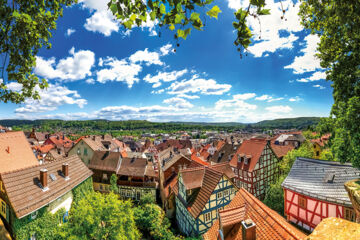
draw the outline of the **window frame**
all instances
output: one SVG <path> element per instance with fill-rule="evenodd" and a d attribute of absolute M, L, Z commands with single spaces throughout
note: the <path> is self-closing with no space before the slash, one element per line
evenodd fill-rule
<path fill-rule="evenodd" d="M 307 199 L 305 197 L 299 196 L 298 197 L 298 207 L 305 209 L 307 209 Z"/>

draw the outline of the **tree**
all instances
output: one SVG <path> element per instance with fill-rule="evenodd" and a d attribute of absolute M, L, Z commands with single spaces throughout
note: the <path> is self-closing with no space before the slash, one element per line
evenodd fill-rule
<path fill-rule="evenodd" d="M 287 153 L 280 164 L 280 169 L 281 175 L 277 181 L 273 184 L 271 184 L 267 191 L 265 196 L 264 203 L 272 209 L 278 212 L 278 213 L 283 214 L 284 212 L 283 203 L 284 205 L 284 198 L 283 200 L 284 195 L 283 190 L 281 186 L 282 183 L 285 179 L 290 171 L 292 166 L 298 156 L 299 157 L 312 158 L 314 153 L 313 152 L 311 143 L 307 140 L 297 149 L 292 150 Z"/>
<path fill-rule="evenodd" d="M 282 175 L 275 183 L 271 184 L 270 185 L 269 189 L 267 190 L 265 198 L 263 202 L 272 209 L 283 215 L 284 213 L 284 198 L 283 200 L 284 195 L 283 190 L 281 186 L 282 183 L 285 179 L 286 175 Z"/>
<path fill-rule="evenodd" d="M 153 198 L 151 197 L 146 197 L 144 201 L 140 202 L 139 206 L 135 208 L 135 218 L 136 224 L 145 237 L 148 237 L 155 240 L 178 240 L 182 239 L 176 236 L 170 230 L 170 223 L 168 219 L 165 215 L 164 210 L 153 202 Z"/>
<path fill-rule="evenodd" d="M 116 175 L 117 174 L 112 174 L 110 178 L 110 186 L 111 184 L 110 188 L 111 192 L 116 193 L 118 193 L 118 189 L 117 180 L 118 179 Z"/>
<path fill-rule="evenodd" d="M 1 73 L 0 78 L 0 100 L 5 102 L 9 101 L 17 103 L 24 101 L 28 97 L 38 99 L 39 97 L 38 90 L 47 87 L 47 83 L 45 79 L 40 80 L 32 71 L 36 64 L 36 55 L 41 47 L 51 48 L 49 41 L 52 35 L 51 30 L 56 29 L 56 21 L 62 14 L 62 10 L 63 6 L 68 6 L 74 2 L 74 0 L 56 0 L 52 1 L 34 0 L 0 0 L 0 54 L 1 52 L 0 69 Z M 10 83 L 14 83 L 22 88 L 20 92 L 8 88 Z"/>
<path fill-rule="evenodd" d="M 328 124 L 334 127 L 330 127 L 332 135 L 331 144 L 331 149 L 335 160 L 342 162 L 350 161 L 356 167 L 360 167 L 360 151 L 359 147 L 360 141 L 360 50 L 360 1 L 314 0 L 307 0 L 302 3 L 299 14 L 302 20 L 302 24 L 312 32 L 320 37 L 317 56 L 321 62 L 321 66 L 326 69 L 327 80 L 332 82 L 334 103 L 331 112 L 329 121 L 322 121 L 322 128 L 328 128 Z"/>
<path fill-rule="evenodd" d="M 110 239 L 108 240 L 122 239 L 135 240 L 140 239 L 140 234 L 135 224 L 134 210 L 130 201 L 125 201 L 119 200 L 117 195 L 113 193 L 105 194 L 95 192 L 91 192 L 85 197 L 74 204 L 70 212 L 70 217 L 68 225 L 66 227 L 67 231 L 67 235 L 64 239 L 78 240 L 83 239 Z"/>

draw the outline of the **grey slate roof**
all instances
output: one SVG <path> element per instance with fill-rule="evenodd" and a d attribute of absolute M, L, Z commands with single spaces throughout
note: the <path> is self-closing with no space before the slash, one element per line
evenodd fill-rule
<path fill-rule="evenodd" d="M 290 172 L 282 184 L 282 187 L 310 197 L 347 206 L 351 206 L 351 202 L 344 187 L 344 183 L 348 181 L 360 177 L 360 170 L 352 167 L 351 164 L 342 164 L 338 162 L 333 162 L 321 160 L 302 158 L 298 157 L 292 167 Z"/>

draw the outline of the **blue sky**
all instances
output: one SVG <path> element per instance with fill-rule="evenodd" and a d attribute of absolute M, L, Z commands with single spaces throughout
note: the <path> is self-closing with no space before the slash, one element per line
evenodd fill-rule
<path fill-rule="evenodd" d="M 241 59 L 233 43 L 236 37 L 231 24 L 234 19 L 233 11 L 241 6 L 247 6 L 247 0 L 243 1 L 236 0 L 216 1 L 222 11 L 218 20 L 207 18 L 205 31 L 193 31 L 186 41 L 179 41 L 180 47 L 176 47 L 176 42 L 171 31 L 157 26 L 153 21 L 127 32 L 109 13 L 106 6 L 107 1 L 93 0 L 85 0 L 74 6 L 65 9 L 51 40 L 52 50 L 43 49 L 39 52 L 34 72 L 39 76 L 47 79 L 50 84 L 48 90 L 39 92 L 42 98 L 39 102 L 29 99 L 21 105 L 0 103 L 0 118 L 15 118 L 38 119 L 47 118 L 70 119 L 96 119 L 100 118 L 112 120 L 143 119 L 154 121 L 161 121 L 254 122 L 266 119 L 306 116 L 328 116 L 333 102 L 331 84 L 324 80 L 325 74 L 314 54 L 319 40 L 316 36 L 309 35 L 301 26 L 297 14 L 299 3 L 288 0 L 281 1 L 286 10 L 285 19 L 281 20 L 282 11 L 279 2 L 267 1 L 272 14 L 261 18 L 261 39 L 259 39 L 260 29 L 257 19 L 249 19 L 249 24 L 254 31 L 254 42 L 249 48 L 249 54 Z M 16 90 L 20 88 L 16 83 L 10 83 L 7 87 Z"/>

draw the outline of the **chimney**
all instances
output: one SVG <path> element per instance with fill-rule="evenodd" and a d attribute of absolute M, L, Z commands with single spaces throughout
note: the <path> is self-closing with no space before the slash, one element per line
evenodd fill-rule
<path fill-rule="evenodd" d="M 57 138 L 58 141 L 60 138 L 58 134 L 56 138 Z"/>
<path fill-rule="evenodd" d="M 62 137 L 63 139 L 64 141 L 65 139 L 65 137 L 64 133 Z"/>
<path fill-rule="evenodd" d="M 96 137 L 95 135 L 93 136 L 92 137 L 93 141 L 95 141 Z"/>
<path fill-rule="evenodd" d="M 7 153 L 10 154 L 10 147 L 8 146 L 6 150 Z"/>
<path fill-rule="evenodd" d="M 40 182 L 43 188 L 43 192 L 44 191 L 48 190 L 48 186 L 47 173 L 47 169 L 41 169 L 40 172 Z"/>
<path fill-rule="evenodd" d="M 254 222 L 250 219 L 248 219 L 241 222 L 242 226 L 242 239 L 245 240 L 256 240 L 256 226 Z"/>
<path fill-rule="evenodd" d="M 63 163 L 62 166 L 62 172 L 65 178 L 65 180 L 68 180 L 69 178 L 69 168 L 68 163 Z"/>

